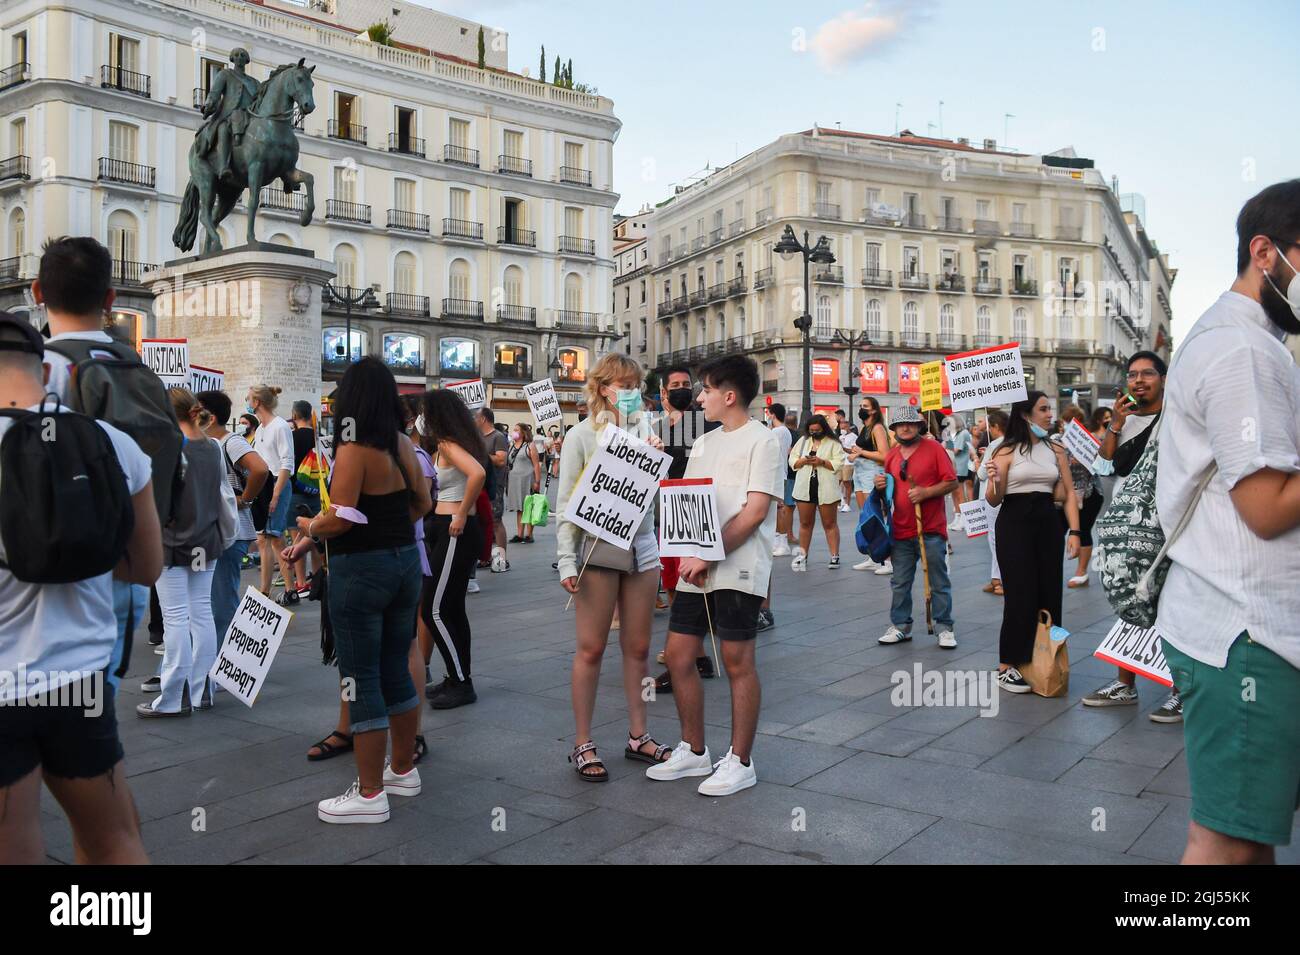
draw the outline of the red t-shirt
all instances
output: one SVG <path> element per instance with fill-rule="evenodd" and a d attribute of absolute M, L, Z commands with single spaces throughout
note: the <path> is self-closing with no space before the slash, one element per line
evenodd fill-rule
<path fill-rule="evenodd" d="M 921 488 L 956 480 L 953 464 L 944 448 L 936 440 L 924 435 L 907 460 L 909 482 L 902 482 L 901 471 L 903 459 L 901 446 L 896 446 L 888 452 L 884 465 L 887 473 L 893 476 L 895 493 L 892 513 L 893 535 L 895 539 L 909 539 L 917 536 L 914 504 L 907 497 L 911 483 Z M 925 533 L 935 533 L 947 538 L 947 518 L 943 497 L 934 497 L 921 502 L 923 526 Z"/>

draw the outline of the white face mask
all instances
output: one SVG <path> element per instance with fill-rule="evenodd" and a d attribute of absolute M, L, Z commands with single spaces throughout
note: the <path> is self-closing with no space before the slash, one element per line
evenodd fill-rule
<path fill-rule="evenodd" d="M 1285 299 L 1296 317 L 1300 319 L 1300 274 L 1276 245 L 1274 246 L 1281 258 L 1293 272 L 1292 278 L 1288 284 L 1285 294 L 1279 289 L 1268 274 L 1264 273 L 1269 283 L 1278 294 Z"/>
<path fill-rule="evenodd" d="M 415 423 L 415 430 L 422 436 L 426 436 L 425 425 L 425 421 L 422 413 L 416 416 Z"/>

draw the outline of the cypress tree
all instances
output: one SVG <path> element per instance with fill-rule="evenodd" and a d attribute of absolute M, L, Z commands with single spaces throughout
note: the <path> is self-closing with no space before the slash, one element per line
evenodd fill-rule
<path fill-rule="evenodd" d="M 481 69 L 485 68 L 485 41 L 483 29 L 480 25 L 478 32 L 477 40 L 478 62 L 478 67 Z"/>
<path fill-rule="evenodd" d="M 544 43 L 541 48 L 541 51 L 539 63 L 539 80 L 544 83 L 546 80 L 546 59 Z"/>
<path fill-rule="evenodd" d="M 561 66 L 558 54 L 555 59 L 553 78 L 554 85 L 558 86 L 562 85 L 561 80 Z"/>
<path fill-rule="evenodd" d="M 567 88 L 572 88 L 573 84 L 573 80 L 572 59 L 570 58 L 567 62 L 565 74 L 566 72 L 565 84 Z"/>

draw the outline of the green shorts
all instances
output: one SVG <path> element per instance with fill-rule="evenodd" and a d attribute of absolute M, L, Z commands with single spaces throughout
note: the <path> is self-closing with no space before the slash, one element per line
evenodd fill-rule
<path fill-rule="evenodd" d="M 1194 821 L 1217 833 L 1270 845 L 1289 845 L 1296 811 L 1300 806 L 1300 701 L 1300 671 L 1272 651 L 1254 642 L 1244 630 L 1231 646 L 1225 668 L 1220 669 L 1195 660 L 1164 640 L 1164 652 L 1183 702 L 1184 734 Z"/>

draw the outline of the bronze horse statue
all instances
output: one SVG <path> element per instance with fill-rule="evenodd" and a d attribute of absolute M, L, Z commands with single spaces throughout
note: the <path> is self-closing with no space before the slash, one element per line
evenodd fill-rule
<path fill-rule="evenodd" d="M 305 116 L 314 110 L 312 71 L 302 60 L 276 68 L 262 85 L 248 110 L 248 123 L 240 141 L 232 146 L 229 175 L 218 180 L 213 164 L 209 137 L 196 136 L 188 155 L 190 178 L 182 203 L 178 222 L 173 234 L 173 244 L 183 252 L 192 249 L 200 222 L 205 230 L 203 254 L 220 251 L 222 247 L 217 225 L 224 220 L 244 192 L 248 191 L 247 243 L 256 245 L 255 224 L 262 186 L 279 179 L 286 194 L 294 192 L 302 185 L 306 190 L 306 203 L 299 220 L 304 227 L 311 222 L 314 211 L 314 180 L 311 174 L 296 168 L 300 150 L 292 119 L 295 105 Z"/>

